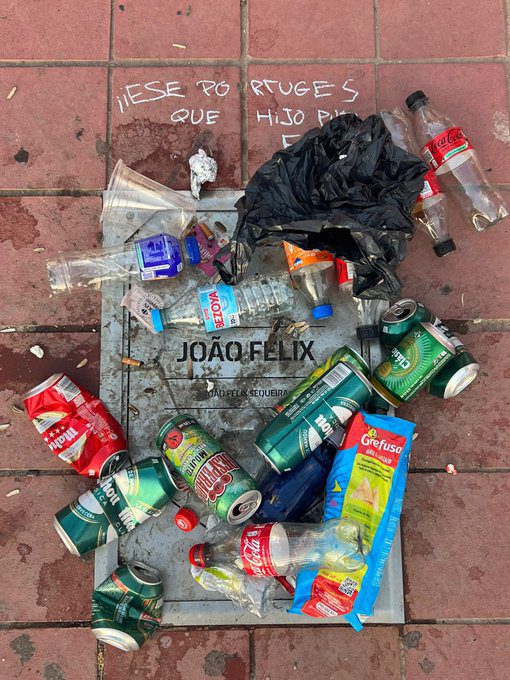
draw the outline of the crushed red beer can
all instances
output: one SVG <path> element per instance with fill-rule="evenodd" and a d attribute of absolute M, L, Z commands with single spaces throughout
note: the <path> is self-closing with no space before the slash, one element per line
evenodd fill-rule
<path fill-rule="evenodd" d="M 37 430 L 52 452 L 75 469 L 81 475 L 97 478 L 112 474 L 123 466 L 128 458 L 126 439 L 120 425 L 106 409 L 102 402 L 77 384 L 61 372 L 53 375 L 27 393 L 24 398 L 26 410 Z"/>

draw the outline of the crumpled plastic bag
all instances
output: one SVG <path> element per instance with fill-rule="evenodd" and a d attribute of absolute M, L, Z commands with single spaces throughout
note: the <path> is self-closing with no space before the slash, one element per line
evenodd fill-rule
<path fill-rule="evenodd" d="M 224 282 L 236 284 L 244 277 L 255 248 L 264 245 L 277 245 L 286 240 L 302 248 L 320 248 L 329 250 L 341 258 L 353 262 L 355 267 L 353 290 L 355 297 L 387 299 L 399 294 L 402 287 L 394 268 L 406 255 L 406 239 L 413 237 L 412 209 L 423 186 L 423 178 L 429 168 L 421 160 L 394 145 L 381 117 L 374 114 L 362 121 L 356 114 L 343 114 L 333 119 L 321 128 L 311 129 L 295 144 L 274 154 L 272 159 L 263 164 L 248 183 L 245 194 L 237 203 L 238 219 L 233 239 L 220 253 L 231 252 L 231 259 L 225 264 L 214 261 Z"/>

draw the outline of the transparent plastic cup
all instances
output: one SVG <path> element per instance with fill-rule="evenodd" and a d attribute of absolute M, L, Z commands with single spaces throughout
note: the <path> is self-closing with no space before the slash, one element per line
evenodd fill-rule
<path fill-rule="evenodd" d="M 176 214 L 173 220 L 175 231 L 174 235 L 179 237 L 197 209 L 197 204 L 193 199 L 185 197 L 178 192 L 155 181 L 131 169 L 120 159 L 116 165 L 111 176 L 107 189 L 103 196 L 103 208 L 100 219 L 103 224 L 127 223 L 136 228 L 140 228 L 151 218 L 154 213 L 161 211 L 172 211 Z"/>

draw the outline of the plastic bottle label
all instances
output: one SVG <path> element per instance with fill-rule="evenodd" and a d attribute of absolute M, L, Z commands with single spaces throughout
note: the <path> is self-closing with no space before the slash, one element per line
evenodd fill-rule
<path fill-rule="evenodd" d="M 278 574 L 272 563 L 270 549 L 270 536 L 273 525 L 271 524 L 246 525 L 241 536 L 240 545 L 240 553 L 245 573 L 249 576 L 277 576 Z"/>
<path fill-rule="evenodd" d="M 212 332 L 233 327 L 239 326 L 240 322 L 238 308 L 233 287 L 225 284 L 220 284 L 207 287 L 203 287 L 198 290 L 199 300 L 202 312 L 205 328 L 207 332 Z"/>
<path fill-rule="evenodd" d="M 435 170 L 445 163 L 451 158 L 457 154 L 473 148 L 469 141 L 460 127 L 451 127 L 438 135 L 423 146 L 422 153 L 429 165 Z"/>
<path fill-rule="evenodd" d="M 425 175 L 424 180 L 424 186 L 418 197 L 417 202 L 420 202 L 424 200 L 443 193 L 442 189 L 439 183 L 433 170 L 429 170 L 429 172 Z"/>
<path fill-rule="evenodd" d="M 336 257 L 335 262 L 336 266 L 337 276 L 338 285 L 340 286 L 346 283 L 352 283 L 354 274 L 354 264 Z"/>
<path fill-rule="evenodd" d="M 141 279 L 144 280 L 149 280 L 157 278 L 170 278 L 175 276 L 182 270 L 183 266 L 178 240 L 173 236 L 166 234 L 159 234 L 135 241 L 134 245 Z"/>
<path fill-rule="evenodd" d="M 290 274 L 298 270 L 302 267 L 325 261 L 334 261 L 334 255 L 328 251 L 322 251 L 317 249 L 309 250 L 304 250 L 288 242 L 284 242 L 284 247 Z"/>

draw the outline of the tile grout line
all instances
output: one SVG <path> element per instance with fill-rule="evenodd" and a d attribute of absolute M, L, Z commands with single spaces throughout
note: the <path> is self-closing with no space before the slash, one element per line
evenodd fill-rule
<path fill-rule="evenodd" d="M 399 651 L 400 672 L 400 676 L 401 680 L 406 680 L 405 655 L 405 646 L 404 639 L 405 641 L 404 632 L 404 628 L 405 624 L 399 624 L 398 627 Z"/>
<path fill-rule="evenodd" d="M 249 640 L 249 680 L 255 680 L 256 667 L 255 650 L 254 629 L 250 628 L 248 632 Z"/>
<path fill-rule="evenodd" d="M 112 110 L 113 88 L 113 74 L 114 46 L 114 24 L 115 0 L 111 0 L 110 5 L 110 29 L 109 52 L 107 87 L 107 108 L 106 131 L 106 146 L 105 169 L 105 181 L 104 185 L 106 188 L 111 172 L 111 149 L 112 127 Z"/>
<path fill-rule="evenodd" d="M 374 97 L 375 101 L 375 112 L 379 113 L 379 76 L 380 54 L 379 32 L 378 21 L 378 0 L 373 0 L 374 29 L 374 47 L 375 51 L 374 72 L 374 83 L 375 93 Z"/>
<path fill-rule="evenodd" d="M 248 0 L 240 0 L 240 17 L 241 21 L 240 44 L 241 51 L 240 74 L 240 97 L 241 131 L 241 186 L 249 181 L 249 166 L 248 129 L 249 125 L 248 120 L 248 93 L 247 89 L 248 83 L 248 41 L 249 21 Z"/>

